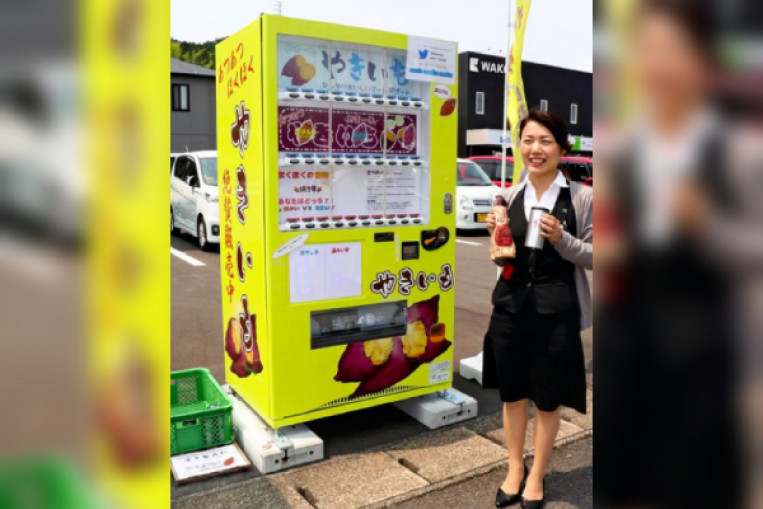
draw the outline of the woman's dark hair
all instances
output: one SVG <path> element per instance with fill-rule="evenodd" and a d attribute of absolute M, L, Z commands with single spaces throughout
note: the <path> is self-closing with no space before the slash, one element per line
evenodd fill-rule
<path fill-rule="evenodd" d="M 521 120 L 519 128 L 519 133 L 520 139 L 524 129 L 528 122 L 533 121 L 542 125 L 551 132 L 557 144 L 564 150 L 570 152 L 571 148 L 568 138 L 568 131 L 565 121 L 558 115 L 551 112 L 541 110 L 537 108 L 532 108 L 526 118 Z"/>
<path fill-rule="evenodd" d="M 636 22 L 642 19 L 647 15 L 655 14 L 669 19 L 687 35 L 701 55 L 708 61 L 713 63 L 716 57 L 716 27 L 713 21 L 713 12 L 707 0 L 642 0 L 637 11 Z"/>

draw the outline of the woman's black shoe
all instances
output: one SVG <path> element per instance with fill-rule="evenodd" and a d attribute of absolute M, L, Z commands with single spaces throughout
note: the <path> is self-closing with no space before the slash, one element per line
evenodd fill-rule
<path fill-rule="evenodd" d="M 529 473 L 528 469 L 526 465 L 524 465 L 524 476 L 519 488 L 519 492 L 515 494 L 507 494 L 499 487 L 496 497 L 495 503 L 496 507 L 506 507 L 517 503 L 521 501 L 521 493 L 524 489 L 525 482 Z"/>
<path fill-rule="evenodd" d="M 522 509 L 542 509 L 545 505 L 545 494 L 546 490 L 545 485 L 545 476 L 543 482 L 543 489 L 544 495 L 542 499 L 538 500 L 526 500 L 523 495 L 521 498 L 521 505 Z"/>

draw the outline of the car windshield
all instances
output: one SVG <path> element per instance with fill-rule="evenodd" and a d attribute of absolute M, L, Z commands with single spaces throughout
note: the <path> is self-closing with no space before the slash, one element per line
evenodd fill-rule
<path fill-rule="evenodd" d="M 499 160 L 490 159 L 488 160 L 479 160 L 475 161 L 493 181 L 501 181 L 502 162 Z M 505 178 L 507 182 L 512 182 L 514 167 L 513 162 L 509 161 L 506 161 L 506 176 Z"/>
<path fill-rule="evenodd" d="M 493 186 L 492 181 L 478 165 L 472 162 L 457 162 L 457 186 Z"/>
<path fill-rule="evenodd" d="M 217 157 L 206 157 L 201 159 L 200 157 L 202 178 L 203 178 L 205 184 L 211 186 L 218 186 L 217 165 Z"/>

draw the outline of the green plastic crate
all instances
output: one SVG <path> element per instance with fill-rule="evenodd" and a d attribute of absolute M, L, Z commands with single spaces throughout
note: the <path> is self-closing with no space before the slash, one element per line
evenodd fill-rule
<path fill-rule="evenodd" d="M 232 421 L 232 403 L 208 370 L 203 368 L 171 372 L 171 454 L 173 455 L 221 445 L 229 444 L 234 441 Z"/>

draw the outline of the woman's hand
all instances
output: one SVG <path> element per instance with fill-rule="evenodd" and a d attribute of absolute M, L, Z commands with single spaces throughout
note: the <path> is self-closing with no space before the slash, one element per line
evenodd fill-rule
<path fill-rule="evenodd" d="M 492 235 L 494 230 L 496 226 L 496 221 L 494 213 L 492 211 L 487 215 L 486 219 L 486 223 L 489 234 Z"/>
<path fill-rule="evenodd" d="M 561 241 L 563 229 L 559 220 L 555 217 L 549 214 L 544 214 L 540 220 L 541 236 L 549 239 L 549 241 L 555 244 Z"/>

